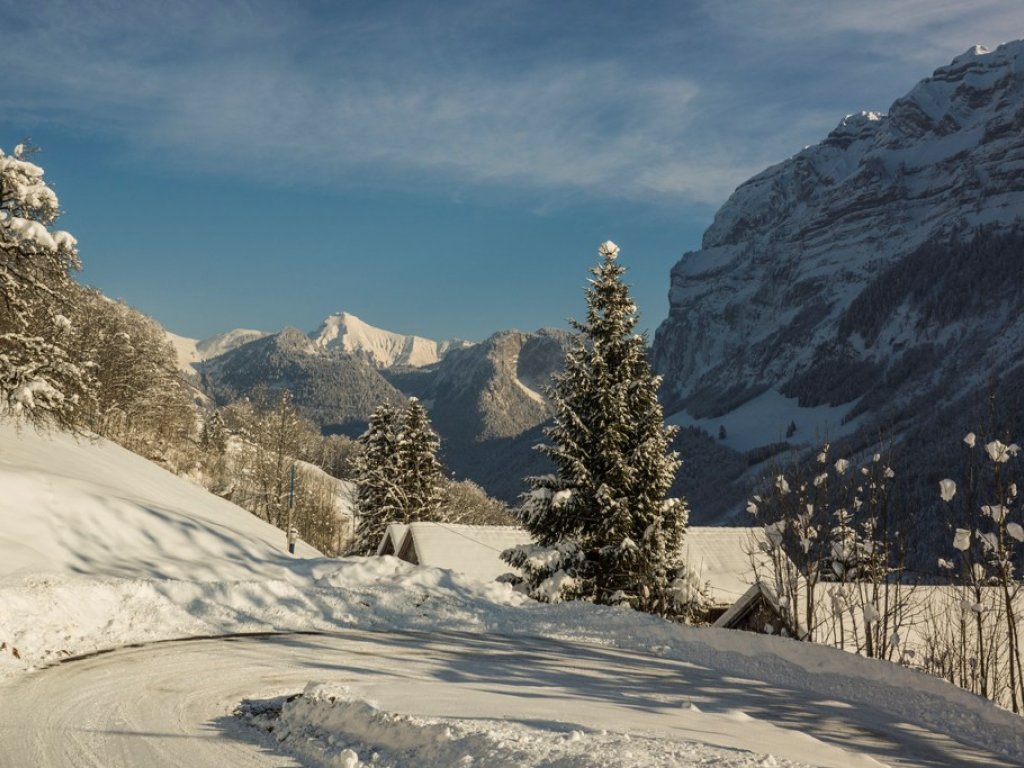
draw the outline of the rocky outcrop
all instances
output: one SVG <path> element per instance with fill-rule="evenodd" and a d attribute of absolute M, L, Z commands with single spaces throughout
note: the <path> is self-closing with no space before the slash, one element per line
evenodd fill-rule
<path fill-rule="evenodd" d="M 655 335 L 655 368 L 665 376 L 664 397 L 679 423 L 713 423 L 753 410 L 758 398 L 790 403 L 795 411 L 827 411 L 847 450 L 870 450 L 880 439 L 901 449 L 902 463 L 927 485 L 936 471 L 933 442 L 958 439 L 969 426 L 979 427 L 986 391 L 1024 366 L 1024 40 L 991 51 L 975 47 L 919 83 L 884 114 L 865 112 L 844 118 L 824 140 L 742 184 L 717 213 L 698 251 L 685 254 L 671 272 L 670 313 Z M 778 424 L 770 423 L 760 436 L 763 446 L 779 441 Z M 1005 430 L 1024 428 L 1009 408 Z M 796 439 L 807 445 L 815 438 L 805 430 Z"/>

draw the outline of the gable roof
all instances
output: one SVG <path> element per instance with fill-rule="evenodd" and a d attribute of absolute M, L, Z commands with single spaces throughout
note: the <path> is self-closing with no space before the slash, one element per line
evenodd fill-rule
<path fill-rule="evenodd" d="M 408 525 L 397 553 L 398 557 L 411 563 L 449 569 L 483 581 L 490 581 L 515 570 L 500 558 L 501 552 L 514 546 L 530 543 L 532 539 L 529 533 L 521 528 L 509 526 L 480 526 L 425 522 L 418 522 Z"/>
<path fill-rule="evenodd" d="M 741 598 L 756 581 L 754 562 L 758 562 L 758 569 L 766 568 L 771 571 L 771 562 L 758 546 L 764 538 L 763 529 L 750 527 L 689 526 L 686 530 L 684 541 L 684 563 L 701 581 L 709 583 L 709 596 L 713 605 L 731 605 Z"/>
<path fill-rule="evenodd" d="M 397 555 L 408 525 L 399 523 L 392 523 L 387 526 L 377 549 L 377 556 L 392 555 Z"/>
<path fill-rule="evenodd" d="M 406 526 L 395 524 L 389 525 L 378 551 L 379 555 L 393 554 L 408 562 L 449 569 L 483 580 L 492 580 L 515 570 L 500 559 L 500 552 L 515 546 L 533 542 L 528 532 L 516 526 L 480 526 L 427 522 L 417 522 Z M 761 528 L 692 526 L 687 529 L 684 541 L 684 561 L 702 582 L 709 582 L 709 595 L 714 605 L 725 606 L 734 604 L 755 581 L 751 551 L 762 567 L 771 565 L 758 546 L 764 535 Z"/>

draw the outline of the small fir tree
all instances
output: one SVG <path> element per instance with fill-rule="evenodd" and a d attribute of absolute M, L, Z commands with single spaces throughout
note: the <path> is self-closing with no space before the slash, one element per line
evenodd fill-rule
<path fill-rule="evenodd" d="M 214 409 L 204 421 L 200 435 L 200 447 L 205 451 L 219 456 L 226 452 L 228 442 L 229 432 L 223 416 L 219 409 Z"/>
<path fill-rule="evenodd" d="M 518 513 L 535 543 L 507 551 L 504 559 L 521 570 L 533 596 L 544 600 L 579 598 L 607 604 L 627 603 L 637 609 L 664 615 L 687 615 L 700 591 L 693 589 L 680 554 L 688 513 L 684 500 L 665 498 L 680 463 L 676 454 L 667 450 L 676 428 L 666 426 L 656 394 L 661 379 L 650 372 L 645 336 L 634 333 L 638 312 L 622 279 L 625 269 L 617 263 L 618 247 L 608 241 L 599 248 L 601 263 L 589 271 L 593 275 L 586 293 L 588 311 L 586 323 L 572 323 L 578 333 L 549 394 L 555 410 L 554 424 L 544 431 L 552 443 L 538 447 L 555 462 L 556 474 L 530 478 L 530 488 Z"/>

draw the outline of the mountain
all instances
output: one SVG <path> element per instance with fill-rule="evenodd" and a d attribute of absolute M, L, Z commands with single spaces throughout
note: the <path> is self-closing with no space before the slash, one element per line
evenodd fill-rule
<path fill-rule="evenodd" d="M 435 342 L 416 336 L 397 334 L 369 326 L 351 314 L 341 313 L 327 318 L 317 331 L 307 335 L 293 328 L 235 345 L 218 355 L 198 363 L 203 390 L 221 406 L 264 388 L 271 394 L 290 388 L 301 411 L 326 431 L 359 435 L 372 411 L 384 401 L 400 406 L 408 396 L 417 396 L 427 405 L 433 425 L 443 439 L 443 460 L 458 477 L 473 479 L 497 497 L 513 500 L 520 493 L 523 476 L 545 470 L 544 459 L 531 450 L 540 433 L 534 429 L 552 415 L 544 393 L 552 374 L 560 369 L 570 333 L 547 328 L 533 333 L 502 331 L 477 344 L 460 341 Z"/>
<path fill-rule="evenodd" d="M 249 342 L 270 335 L 262 331 L 246 329 L 236 329 L 202 340 L 198 340 L 180 336 L 165 330 L 168 339 L 174 347 L 177 354 L 179 370 L 187 374 L 196 374 L 198 364 L 227 352 Z"/>
<path fill-rule="evenodd" d="M 380 372 L 363 358 L 337 350 L 319 347 L 308 335 L 294 328 L 286 328 L 280 332 L 248 342 L 203 363 L 200 368 L 203 389 L 222 405 L 253 394 L 262 387 L 271 395 L 284 389 L 291 390 L 298 408 L 326 432 L 343 432 L 354 436 L 364 430 L 368 417 L 377 406 L 384 402 L 400 405 L 405 402 L 403 396 L 381 376 Z"/>
<path fill-rule="evenodd" d="M 988 424 L 987 395 L 993 391 L 1004 414 L 1002 429 L 1021 430 L 1019 401 L 1024 379 L 1024 40 L 991 51 L 975 46 L 916 85 L 885 114 L 865 112 L 845 117 L 823 141 L 744 182 L 718 211 L 698 251 L 686 253 L 671 272 L 670 313 L 656 333 L 653 356 L 656 369 L 665 377 L 663 392 L 674 422 L 724 432 L 723 443 L 756 464 L 796 426 L 791 443 L 807 446 L 828 439 L 850 451 L 867 450 L 880 441 L 897 443 L 900 464 L 908 469 L 911 498 L 932 500 L 929 483 L 956 470 L 957 457 L 940 446 L 949 441 L 954 452 L 967 429 L 980 431 Z M 707 510 L 704 515 L 729 515 L 736 507 Z"/>
<path fill-rule="evenodd" d="M 425 371 L 385 371 L 385 376 L 401 390 L 418 397 L 428 405 L 433 423 L 448 439 L 469 439 L 474 441 L 515 436 L 547 419 L 552 412 L 544 393 L 554 372 L 560 370 L 570 334 L 556 329 L 542 329 L 532 334 L 513 330 L 497 332 L 479 344 L 452 350 L 437 366 Z"/>
<path fill-rule="evenodd" d="M 533 334 L 512 330 L 498 332 L 479 344 L 452 350 L 436 366 L 418 371 L 391 370 L 383 373 L 403 393 L 418 396 L 427 406 L 435 428 L 443 438 L 443 457 L 446 465 L 460 477 L 468 477 L 484 487 L 492 495 L 511 501 L 523 490 L 522 481 L 526 475 L 547 471 L 546 460 L 531 449 L 541 436 L 537 427 L 552 415 L 552 409 L 544 394 L 552 375 L 561 370 L 565 352 L 572 334 L 558 329 L 541 329 Z"/>
<path fill-rule="evenodd" d="M 339 350 L 364 359 L 376 367 L 383 369 L 402 366 L 421 367 L 437 363 L 451 350 L 470 346 L 469 342 L 454 339 L 440 342 L 412 335 L 403 335 L 375 328 L 349 313 L 341 312 L 325 319 L 318 330 L 310 335 L 317 349 L 330 350 Z"/>

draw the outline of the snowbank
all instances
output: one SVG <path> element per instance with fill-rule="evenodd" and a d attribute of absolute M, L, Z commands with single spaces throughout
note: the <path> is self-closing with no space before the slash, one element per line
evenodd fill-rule
<path fill-rule="evenodd" d="M 10 423 L 0 422 L 0 583 L 13 576 L 52 573 L 216 581 L 235 581 L 253 577 L 289 579 L 295 572 L 294 559 L 286 553 L 286 534 L 242 509 L 108 441 L 77 439 L 65 434 L 41 435 L 27 427 L 18 432 Z M 320 557 L 320 552 L 300 542 L 296 554 L 301 559 Z"/>
<path fill-rule="evenodd" d="M 448 768 L 463 765 L 509 768 L 555 765 L 565 768 L 623 768 L 714 764 L 723 768 L 778 767 L 797 768 L 801 763 L 693 742 L 683 742 L 619 733 L 570 729 L 560 732 L 512 721 L 427 718 L 391 713 L 353 695 L 346 686 L 311 682 L 298 698 L 243 702 L 240 714 L 253 725 L 272 734 L 282 746 L 302 758 L 307 765 L 335 768 L 355 768 L 371 765 L 375 768 L 396 768 L 413 765 L 423 768 Z"/>

